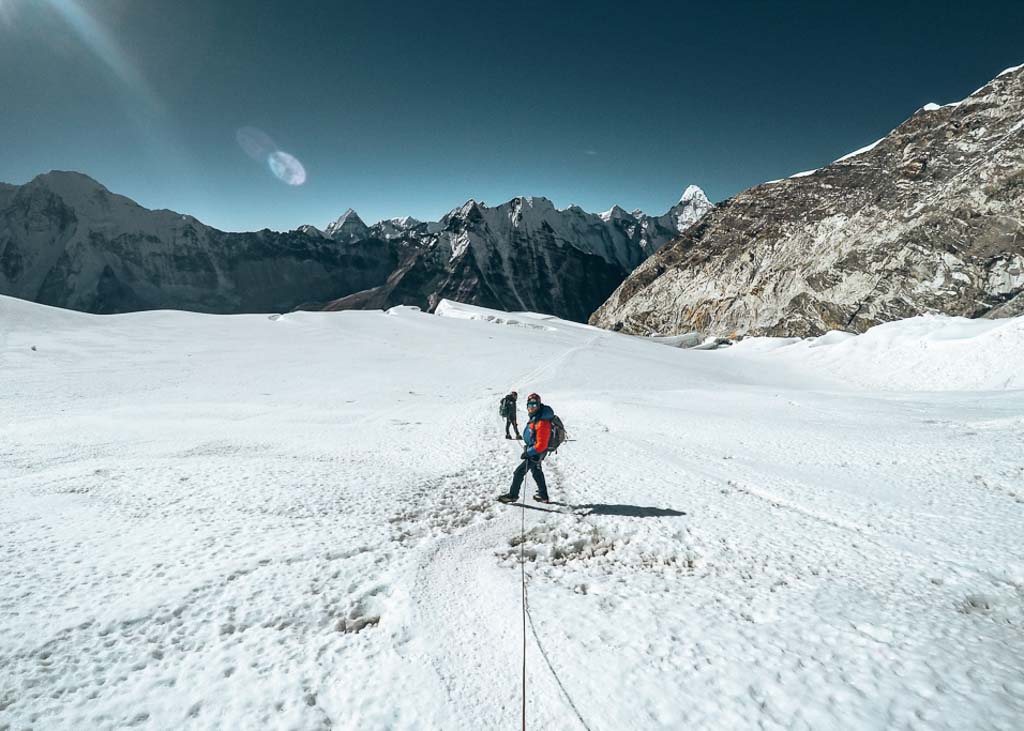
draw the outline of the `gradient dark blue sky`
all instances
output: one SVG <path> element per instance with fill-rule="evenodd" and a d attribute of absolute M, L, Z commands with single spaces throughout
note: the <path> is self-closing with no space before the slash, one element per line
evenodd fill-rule
<path fill-rule="evenodd" d="M 959 100 L 1009 66 L 1024 62 L 1024 2 L 698 2 L 331 2 L 235 0 L 0 0 L 0 180 L 20 184 L 49 169 L 77 169 L 148 207 L 178 209 L 226 230 L 291 229 L 305 222 L 323 226 L 351 205 L 369 222 L 402 214 L 434 219 L 471 197 L 494 204 L 520 194 L 545 195 L 561 207 L 574 202 L 593 212 L 619 205 L 661 214 L 693 182 L 718 201 L 761 181 L 819 166 L 880 137 L 926 103 Z M 287 186 L 242 152 L 234 135 L 243 126 L 258 127 L 305 164 L 309 177 L 303 186 Z"/>

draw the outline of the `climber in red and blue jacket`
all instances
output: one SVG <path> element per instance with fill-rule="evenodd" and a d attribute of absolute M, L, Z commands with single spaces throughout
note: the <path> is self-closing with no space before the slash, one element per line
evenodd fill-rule
<path fill-rule="evenodd" d="M 514 472 L 512 484 L 509 492 L 498 497 L 499 502 L 510 503 L 517 500 L 527 469 L 531 472 L 539 491 L 533 496 L 538 502 L 549 503 L 546 482 L 541 463 L 546 454 L 551 434 L 551 421 L 554 416 L 553 410 L 542 403 L 539 394 L 533 393 L 528 397 L 526 406 L 529 420 L 523 432 L 525 448 L 521 456 L 522 462 Z"/>

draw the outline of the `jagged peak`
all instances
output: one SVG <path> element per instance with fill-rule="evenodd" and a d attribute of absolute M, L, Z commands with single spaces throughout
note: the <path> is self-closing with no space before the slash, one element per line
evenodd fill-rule
<path fill-rule="evenodd" d="M 353 223 L 365 224 L 353 208 L 349 207 L 335 222 L 335 226 L 340 226 L 350 222 Z"/>
<path fill-rule="evenodd" d="M 352 208 L 348 208 L 337 220 L 327 226 L 325 233 L 328 237 L 337 240 L 354 240 L 367 234 L 369 229 L 356 212 Z"/>
<path fill-rule="evenodd" d="M 604 212 L 599 214 L 599 217 L 606 222 L 615 219 L 629 217 L 630 215 L 627 211 L 617 204 L 614 204 L 611 208 Z"/>
<path fill-rule="evenodd" d="M 679 200 L 680 204 L 690 203 L 691 202 L 710 203 L 710 202 L 705 193 L 699 186 L 690 184 L 684 191 Z"/>
<path fill-rule="evenodd" d="M 506 204 L 525 206 L 533 208 L 555 208 L 553 202 L 549 199 L 543 196 L 517 196 Z"/>

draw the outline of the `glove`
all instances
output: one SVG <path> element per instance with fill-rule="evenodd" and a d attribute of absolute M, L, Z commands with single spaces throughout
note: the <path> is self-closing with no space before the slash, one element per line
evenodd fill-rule
<path fill-rule="evenodd" d="M 524 460 L 528 458 L 527 451 L 525 450 L 521 453 L 520 459 Z"/>

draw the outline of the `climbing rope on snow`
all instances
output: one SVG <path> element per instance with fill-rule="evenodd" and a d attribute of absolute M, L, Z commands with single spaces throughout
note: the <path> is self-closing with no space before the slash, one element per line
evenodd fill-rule
<path fill-rule="evenodd" d="M 521 530 L 520 553 L 521 578 L 522 596 L 523 649 L 522 686 L 522 730 L 526 731 L 526 646 L 527 642 L 526 627 L 527 616 L 526 593 L 525 562 L 525 502 L 521 507 Z"/>
<path fill-rule="evenodd" d="M 527 615 L 532 633 L 543 658 L 551 673 L 579 722 L 586 731 L 592 731 L 578 709 L 554 668 L 549 657 L 539 639 L 536 628 L 527 604 Z"/>
<path fill-rule="evenodd" d="M 528 620 L 531 633 L 544 661 L 579 722 L 586 731 L 591 731 L 555 669 L 541 641 L 531 614 L 529 610 L 525 566 L 525 497 L 521 507 L 521 522 L 520 555 L 522 600 L 523 630 L 523 671 L 522 694 L 522 729 L 526 731 L 526 656 L 527 634 L 526 629 Z"/>

